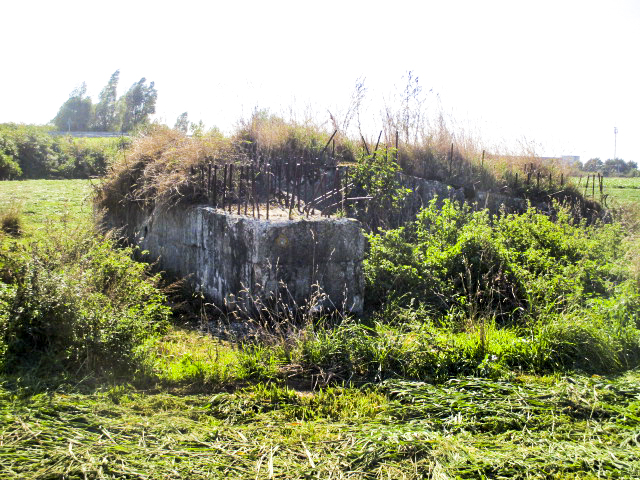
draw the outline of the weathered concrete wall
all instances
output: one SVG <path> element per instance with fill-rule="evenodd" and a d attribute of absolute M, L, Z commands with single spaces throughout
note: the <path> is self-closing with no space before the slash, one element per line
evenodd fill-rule
<path fill-rule="evenodd" d="M 267 221 L 226 213 L 208 206 L 194 206 L 149 213 L 132 210 L 107 213 L 105 220 L 108 227 L 123 228 L 123 233 L 142 248 L 149 251 L 153 259 L 158 259 L 159 267 L 175 276 L 185 277 L 192 286 L 201 290 L 215 302 L 221 305 L 238 298 L 241 292 L 263 297 L 278 292 L 294 299 L 299 306 L 314 292 L 314 285 L 318 285 L 328 297 L 326 304 L 358 313 L 363 309 L 364 279 L 362 265 L 364 257 L 365 243 L 359 222 L 351 219 L 327 219 Z"/>

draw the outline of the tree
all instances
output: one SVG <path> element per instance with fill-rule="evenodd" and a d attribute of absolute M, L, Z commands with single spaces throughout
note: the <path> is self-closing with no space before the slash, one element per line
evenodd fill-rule
<path fill-rule="evenodd" d="M 154 86 L 154 82 L 150 82 L 149 86 L 145 85 L 146 79 L 144 77 L 138 82 L 133 84 L 129 90 L 125 95 L 122 105 L 124 110 L 123 115 L 122 130 L 128 132 L 140 125 L 148 123 L 149 119 L 149 115 L 155 113 L 155 105 L 157 98 L 157 92 Z"/>
<path fill-rule="evenodd" d="M 18 153 L 18 148 L 15 141 L 12 137 L 10 128 L 5 129 L 0 129 L 0 180 L 3 180 L 20 177 L 22 175 L 22 171 L 17 161 Z"/>
<path fill-rule="evenodd" d="M 18 163 L 10 156 L 0 151 L 0 180 L 4 180 L 21 177 L 22 171 Z"/>
<path fill-rule="evenodd" d="M 191 123 L 189 128 L 193 137 L 201 137 L 205 134 L 206 130 L 204 122 L 201 119 L 197 124 L 192 122 Z"/>
<path fill-rule="evenodd" d="M 53 122 L 60 131 L 80 131 L 87 130 L 91 122 L 93 110 L 92 102 L 90 97 L 86 97 L 86 83 L 83 82 L 81 86 L 73 90 L 70 95 L 68 100 L 61 106 Z"/>
<path fill-rule="evenodd" d="M 583 170 L 587 172 L 596 172 L 602 170 L 604 164 L 600 158 L 593 158 L 584 163 Z"/>
<path fill-rule="evenodd" d="M 95 114 L 92 126 L 92 129 L 98 131 L 116 131 L 119 125 L 116 107 L 117 101 L 117 89 L 119 78 L 119 70 L 116 70 L 112 75 L 109 81 L 100 94 L 99 101 L 96 105 L 95 110 Z"/>
<path fill-rule="evenodd" d="M 628 168 L 626 163 L 624 160 L 617 158 L 613 159 L 607 159 L 604 164 L 603 175 L 610 176 L 623 175 L 627 172 Z"/>
<path fill-rule="evenodd" d="M 636 176 L 640 175 L 640 172 L 637 171 L 638 164 L 634 161 L 625 161 L 619 158 L 609 159 L 603 162 L 598 158 L 592 158 L 583 165 L 582 170 L 586 172 L 598 172 L 605 176 Z"/>
<path fill-rule="evenodd" d="M 178 116 L 176 122 L 174 126 L 174 129 L 181 132 L 186 134 L 189 128 L 188 112 L 184 112 Z"/>

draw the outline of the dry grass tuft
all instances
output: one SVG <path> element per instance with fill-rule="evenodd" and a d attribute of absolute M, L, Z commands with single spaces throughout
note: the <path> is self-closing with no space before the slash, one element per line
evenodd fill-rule
<path fill-rule="evenodd" d="M 294 159 L 308 163 L 332 164 L 343 162 L 352 162 L 356 159 L 357 149 L 349 139 L 336 125 L 331 129 L 327 129 L 310 119 L 300 122 L 293 120 L 286 121 L 282 118 L 264 111 L 255 111 L 249 119 L 242 120 L 238 123 L 236 132 L 233 137 L 235 143 L 242 146 L 243 151 L 254 158 L 269 160 Z M 332 135 L 335 130 L 336 134 Z"/>
<path fill-rule="evenodd" d="M 207 169 L 209 164 L 236 163 L 242 162 L 245 157 L 240 153 L 231 140 L 217 133 L 196 137 L 188 137 L 182 133 L 162 126 L 153 126 L 136 139 L 124 157 L 114 164 L 97 191 L 96 199 L 97 207 L 108 208 L 125 204 L 135 204 L 144 208 L 155 206 L 170 206 L 185 202 L 196 202 L 205 198 L 204 184 L 201 180 Z"/>
<path fill-rule="evenodd" d="M 6 234 L 13 236 L 20 236 L 23 230 L 22 225 L 22 204 L 15 202 L 11 202 L 4 210 L 0 212 L 0 230 Z"/>

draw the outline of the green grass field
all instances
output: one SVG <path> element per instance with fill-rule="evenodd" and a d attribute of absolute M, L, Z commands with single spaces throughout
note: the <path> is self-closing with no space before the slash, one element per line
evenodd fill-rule
<path fill-rule="evenodd" d="M 606 197 L 605 201 L 608 206 L 619 206 L 632 203 L 640 204 L 640 177 L 629 178 L 625 177 L 605 177 L 603 185 L 603 193 Z M 584 175 L 581 180 L 580 177 L 573 177 L 572 180 L 576 185 L 581 185 L 580 191 L 591 198 L 593 191 L 590 179 L 589 187 L 585 191 L 586 178 Z M 595 193 L 595 198 L 600 201 L 600 193 L 596 184 Z"/>
<path fill-rule="evenodd" d="M 635 203 L 640 204 L 640 177 L 630 178 L 608 177 L 604 179 L 604 193 L 616 202 L 625 203 Z"/>
<path fill-rule="evenodd" d="M 31 374 L 0 375 L 0 479 L 132 479 L 301 478 L 398 479 L 405 478 L 580 479 L 640 477 L 640 372 L 636 370 L 610 377 L 563 374 L 539 376 L 510 372 L 496 378 L 455 377 L 439 384 L 396 380 L 357 386 L 344 384 L 312 389 L 318 378 L 288 383 L 294 365 L 260 364 L 266 357 L 256 356 L 253 373 L 247 369 L 247 355 L 242 346 L 220 341 L 191 329 L 174 328 L 148 348 L 151 379 L 73 378 L 60 381 Z M 50 222 L 79 225 L 91 218 L 88 181 L 49 181 L 0 182 L 0 206 L 21 203 L 27 237 L 38 232 L 47 233 Z M 255 376 L 256 367 L 261 367 L 263 375 Z"/>
<path fill-rule="evenodd" d="M 0 181 L 0 211 L 12 206 L 17 207 L 22 214 L 23 226 L 26 232 L 32 234 L 39 230 L 45 230 L 51 222 L 65 222 L 72 227 L 91 218 L 92 207 L 90 200 L 91 188 L 89 180 L 25 180 L 23 181 Z"/>

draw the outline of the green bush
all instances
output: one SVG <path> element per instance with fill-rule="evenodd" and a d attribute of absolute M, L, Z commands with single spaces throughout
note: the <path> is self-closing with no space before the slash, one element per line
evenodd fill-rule
<path fill-rule="evenodd" d="M 527 316 L 531 318 L 545 312 L 562 312 L 574 306 L 584 306 L 589 298 L 606 297 L 614 293 L 615 286 L 627 281 L 628 275 L 618 264 L 626 253 L 623 228 L 615 224 L 596 224 L 588 226 L 583 222 L 574 222 L 566 210 L 558 206 L 555 220 L 531 208 L 523 215 L 511 214 L 492 220 L 486 211 L 474 211 L 468 206 L 460 206 L 445 199 L 441 208 L 435 200 L 418 214 L 416 221 L 404 227 L 369 236 L 370 254 L 365 263 L 368 302 L 378 304 L 388 297 L 414 299 L 443 315 L 460 314 L 463 318 L 485 316 L 509 323 Z"/>
<path fill-rule="evenodd" d="M 400 167 L 393 159 L 396 149 L 389 151 L 381 151 L 368 155 L 361 152 L 356 163 L 349 172 L 349 182 L 355 186 L 349 193 L 349 197 L 358 197 L 367 196 L 371 198 L 361 205 L 357 203 L 350 206 L 350 214 L 361 220 L 369 230 L 376 231 L 381 228 L 388 228 L 394 224 L 397 226 L 400 212 L 408 195 L 412 192 L 402 185 L 399 177 Z"/>
<path fill-rule="evenodd" d="M 73 138 L 69 136 L 53 136 L 48 133 L 49 128 L 44 126 L 9 124 L 0 124 L 0 179 L 31 178 L 87 178 L 105 174 L 107 167 L 113 160 L 131 141 L 127 138 Z"/>
<path fill-rule="evenodd" d="M 22 175 L 22 171 L 20 167 L 17 162 L 15 162 L 11 156 L 3 152 L 0 147 L 0 180 L 7 180 L 20 177 Z"/>
<path fill-rule="evenodd" d="M 372 314 L 373 323 L 370 327 L 347 322 L 333 330 L 314 332 L 301 347 L 303 363 L 325 370 L 339 372 L 343 377 L 439 379 L 461 374 L 493 376 L 515 371 L 550 372 L 576 369 L 593 373 L 615 372 L 640 365 L 640 298 L 637 281 L 628 262 L 629 245 L 619 224 L 591 224 L 573 220 L 568 211 L 557 205 L 554 219 L 531 208 L 524 214 L 490 218 L 486 212 L 444 201 L 440 207 L 435 199 L 413 222 L 401 228 L 369 235 L 370 253 L 365 262 L 368 303 L 378 307 Z"/>
<path fill-rule="evenodd" d="M 146 266 L 131 260 L 131 250 L 115 250 L 111 240 L 95 238 L 86 233 L 75 238 L 60 236 L 56 239 L 48 238 L 26 247 L 16 243 L 4 243 L 0 251 L 0 340 L 4 353 L 1 364 L 3 371 L 25 366 L 40 367 L 52 371 L 108 373 L 120 373 L 134 370 L 140 366 L 140 348 L 147 339 L 162 331 L 168 318 L 169 310 L 163 303 L 165 299 L 154 284 L 155 279 L 147 277 Z"/>

